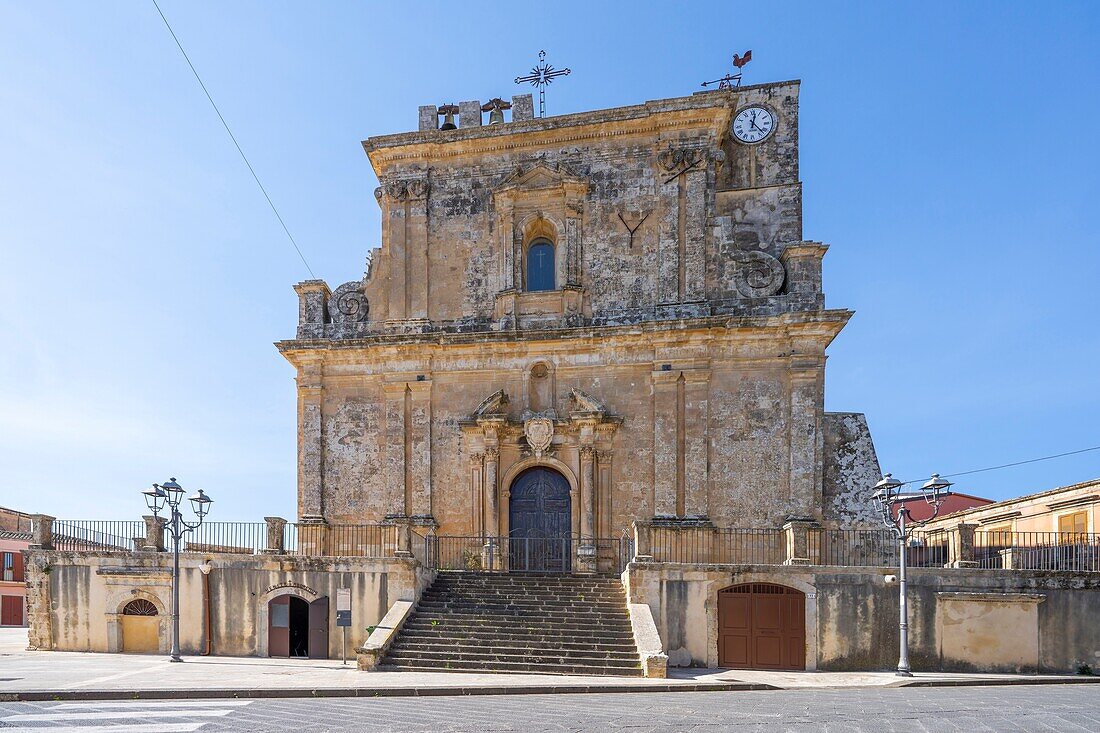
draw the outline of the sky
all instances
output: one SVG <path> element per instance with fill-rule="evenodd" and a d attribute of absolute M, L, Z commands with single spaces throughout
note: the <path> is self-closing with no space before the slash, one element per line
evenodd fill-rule
<path fill-rule="evenodd" d="M 831 245 L 824 264 L 827 304 L 856 314 L 829 350 L 825 407 L 866 413 L 883 468 L 904 479 L 965 471 L 1100 445 L 1100 341 L 1097 323 L 1100 257 L 1094 218 L 1100 193 L 1100 3 L 743 3 L 213 2 L 161 0 L 162 8 L 316 274 L 334 286 L 362 276 L 367 251 L 381 243 L 375 178 L 359 144 L 367 136 L 415 130 L 418 106 L 523 93 L 513 82 L 546 49 L 550 63 L 573 69 L 547 91 L 548 116 L 690 94 L 731 69 L 731 55 L 752 49 L 746 84 L 801 78 L 800 135 L 805 237 Z M 150 1 L 20 3 L 0 0 L 0 451 L 0 505 L 67 518 L 135 519 L 145 511 L 139 490 L 175 475 L 187 489 L 204 488 L 215 500 L 212 519 L 247 520 L 296 514 L 295 375 L 272 343 L 293 336 L 298 313 L 293 283 L 310 278 Z M 1100 477 L 1100 450 L 958 479 L 956 489 L 999 499 Z"/>

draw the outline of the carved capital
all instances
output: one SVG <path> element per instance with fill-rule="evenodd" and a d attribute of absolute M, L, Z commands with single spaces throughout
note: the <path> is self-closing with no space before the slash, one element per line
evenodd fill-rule
<path fill-rule="evenodd" d="M 402 179 L 385 181 L 381 187 L 376 190 L 376 196 L 383 196 L 392 201 L 421 200 L 427 197 L 429 190 L 429 183 L 427 178 L 415 178 L 413 179 Z"/>
<path fill-rule="evenodd" d="M 596 457 L 597 451 L 594 447 L 588 446 L 582 446 L 579 450 L 581 460 L 585 462 L 592 462 Z"/>
<path fill-rule="evenodd" d="M 689 168 L 695 167 L 705 160 L 705 151 L 695 148 L 674 147 L 670 145 L 667 149 L 657 155 L 657 161 L 662 171 L 672 174 L 677 174 Z"/>
<path fill-rule="evenodd" d="M 499 458 L 500 452 L 498 448 L 492 447 L 487 447 L 484 452 L 484 457 L 487 462 L 496 462 Z"/>

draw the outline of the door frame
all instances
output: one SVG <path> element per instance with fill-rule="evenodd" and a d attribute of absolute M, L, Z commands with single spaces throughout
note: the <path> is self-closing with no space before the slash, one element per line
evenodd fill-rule
<path fill-rule="evenodd" d="M 276 597 L 283 595 L 294 595 L 310 603 L 322 595 L 313 589 L 298 583 L 285 582 L 273 586 L 256 598 L 255 615 L 255 655 L 261 657 L 269 657 L 269 602 Z"/>
<path fill-rule="evenodd" d="M 510 519 L 511 513 L 510 500 L 512 484 L 521 473 L 530 468 L 541 467 L 553 470 L 564 476 L 569 486 L 571 514 L 571 536 L 580 536 L 580 493 L 578 477 L 569 465 L 553 457 L 544 455 L 540 457 L 531 456 L 513 463 L 504 471 L 499 483 L 499 522 L 502 526 L 496 528 L 486 527 L 486 534 L 493 536 L 506 537 L 510 535 Z"/>
<path fill-rule="evenodd" d="M 569 502 L 568 517 L 568 527 L 562 535 L 566 542 L 565 553 L 562 558 L 563 565 L 561 569 L 543 571 L 569 574 L 576 568 L 577 562 L 576 553 L 578 545 L 576 527 L 579 515 L 575 493 L 567 475 L 555 467 L 540 461 L 526 467 L 512 475 L 508 484 L 507 520 L 508 532 L 505 536 L 509 543 L 508 549 L 509 569 L 513 553 L 512 542 L 512 532 L 516 530 L 512 525 L 511 501 L 512 489 L 525 474 L 539 470 L 556 475 L 564 482 L 565 494 Z"/>
<path fill-rule="evenodd" d="M 802 592 L 805 597 L 805 671 L 816 671 L 818 667 L 819 641 L 818 636 L 818 612 L 816 587 L 813 574 L 797 572 L 792 566 L 790 574 L 761 572 L 732 573 L 709 583 L 705 608 L 707 619 L 707 638 L 706 665 L 710 668 L 718 668 L 719 621 L 718 616 L 718 595 L 721 590 L 733 586 L 752 583 L 765 583 L 785 586 Z"/>

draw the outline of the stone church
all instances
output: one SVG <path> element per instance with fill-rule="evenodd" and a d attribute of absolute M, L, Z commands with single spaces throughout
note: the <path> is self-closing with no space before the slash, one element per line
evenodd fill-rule
<path fill-rule="evenodd" d="M 439 109 L 421 106 L 419 131 L 368 138 L 362 145 L 381 184 L 374 192 L 382 215 L 381 246 L 370 253 L 365 276 L 331 290 L 318 279 L 297 284 L 300 306 L 296 337 L 277 346 L 297 370 L 299 519 L 334 524 L 391 521 L 452 537 L 575 537 L 578 563 L 591 562 L 595 538 L 619 537 L 635 520 L 723 527 L 775 527 L 792 518 L 852 524 L 868 517 L 863 498 L 880 473 L 864 416 L 824 412 L 826 350 L 853 312 L 826 307 L 821 274 L 826 245 L 804 239 L 798 151 L 798 82 L 789 80 L 551 118 L 534 117 L 530 95 L 512 97 L 511 119 L 484 124 L 481 102 L 460 103 L 458 124 L 439 125 Z"/>

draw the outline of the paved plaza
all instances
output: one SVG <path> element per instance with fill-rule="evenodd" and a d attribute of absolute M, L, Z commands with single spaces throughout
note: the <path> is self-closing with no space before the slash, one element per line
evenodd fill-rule
<path fill-rule="evenodd" d="M 1042 686 L 854 689 L 583 695 L 553 695 L 360 699 L 186 700 L 38 703 L 0 703 L 0 728 L 4 733 L 38 731 L 78 733 L 219 733 L 223 731 L 260 731 L 304 733 L 331 731 L 391 732 L 538 731 L 772 731 L 963 731 L 967 733 L 1016 731 L 1079 732 L 1100 730 L 1100 687 L 1089 685 L 1046 685 Z"/>

